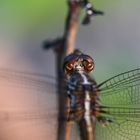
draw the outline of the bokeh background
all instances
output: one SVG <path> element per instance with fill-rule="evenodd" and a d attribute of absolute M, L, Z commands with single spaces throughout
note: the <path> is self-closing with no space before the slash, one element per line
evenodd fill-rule
<path fill-rule="evenodd" d="M 53 50 L 44 51 L 42 48 L 42 44 L 44 40 L 48 39 L 52 39 L 63 35 L 65 18 L 67 14 L 67 9 L 66 0 L 57 1 L 55 0 L 40 0 L 36 1 L 32 0 L 26 0 L 22 1 L 16 0 L 0 0 L 0 68 L 5 68 L 47 74 L 55 76 L 55 55 Z M 104 16 L 93 17 L 91 25 L 85 26 L 80 25 L 79 29 L 75 48 L 79 48 L 85 53 L 89 54 L 94 58 L 95 62 L 95 69 L 93 73 L 94 76 L 99 83 L 104 80 L 116 74 L 139 67 L 140 63 L 139 61 L 140 57 L 139 52 L 140 54 L 140 20 L 139 16 L 140 8 L 140 0 L 104 0 L 106 1 L 98 0 L 93 0 L 94 7 L 105 12 Z M 19 106 L 27 111 L 28 107 L 23 101 L 23 97 L 21 96 L 14 95 L 10 93 L 11 89 L 9 89 L 9 92 L 3 91 L 6 89 L 1 89 L 1 107 L 0 105 L 1 110 L 5 110 L 14 109 Z M 24 134 L 22 130 L 19 134 L 16 129 L 24 130 L 26 126 L 21 125 L 17 124 L 19 126 L 4 124 L 1 131 L 1 140 L 31 139 L 31 134 L 30 134 L 29 131 Z M 39 140 L 44 140 L 46 135 L 46 131 L 45 124 L 43 127 L 36 125 L 33 131 L 30 132 L 35 134 L 33 138 Z M 25 102 L 33 104 L 31 106 L 37 106 L 33 91 L 33 94 L 30 94 L 30 98 L 35 99 L 31 102 L 30 100 Z M 6 136 L 9 130 L 16 130 L 8 135 L 10 136 Z M 81 22 L 84 15 L 84 10 L 81 15 Z M 42 103 L 42 97 L 39 96 L 41 101 Z M 52 105 L 48 103 L 48 107 Z M 41 133 L 34 133 L 39 131 Z M 24 94 L 25 90 L 24 92 L 19 91 Z M 8 98 L 12 96 L 14 98 Z M 55 101 L 51 101 L 55 103 Z"/>

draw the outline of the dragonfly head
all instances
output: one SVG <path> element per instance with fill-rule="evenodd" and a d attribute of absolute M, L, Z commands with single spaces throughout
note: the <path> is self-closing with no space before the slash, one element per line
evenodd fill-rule
<path fill-rule="evenodd" d="M 94 68 L 94 60 L 88 55 L 84 54 L 78 50 L 75 51 L 71 54 L 65 57 L 63 67 L 63 69 L 66 75 L 70 75 L 75 72 L 84 73 L 84 72 L 87 73 L 91 72 Z"/>

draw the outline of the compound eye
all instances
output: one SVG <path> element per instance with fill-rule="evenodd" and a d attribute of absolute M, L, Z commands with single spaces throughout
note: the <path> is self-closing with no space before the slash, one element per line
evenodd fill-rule
<path fill-rule="evenodd" d="M 69 71 L 71 71 L 73 69 L 74 65 L 73 63 L 69 63 L 66 65 L 66 69 Z"/>
<path fill-rule="evenodd" d="M 91 72 L 94 68 L 94 62 L 92 61 L 84 60 L 83 63 L 84 66 L 86 71 L 89 72 Z"/>
<path fill-rule="evenodd" d="M 68 62 L 68 63 L 64 65 L 64 70 L 66 74 L 71 74 L 74 70 L 74 65 L 75 61 L 72 61 Z"/>

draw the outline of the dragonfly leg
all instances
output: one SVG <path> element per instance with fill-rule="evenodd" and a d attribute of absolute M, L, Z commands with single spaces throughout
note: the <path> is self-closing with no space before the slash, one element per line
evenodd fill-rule
<path fill-rule="evenodd" d="M 97 121 L 101 123 L 103 127 L 105 127 L 111 123 L 113 122 L 113 120 L 109 118 L 105 117 L 98 117 L 97 119 L 99 120 Z"/>

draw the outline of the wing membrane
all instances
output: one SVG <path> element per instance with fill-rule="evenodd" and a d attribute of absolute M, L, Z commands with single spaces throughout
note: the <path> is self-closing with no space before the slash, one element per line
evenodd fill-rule
<path fill-rule="evenodd" d="M 140 104 L 140 68 L 138 69 L 132 70 L 118 75 L 111 78 L 102 83 L 98 86 L 100 93 L 101 99 L 103 104 L 108 105 L 114 105 L 112 104 L 119 105 L 136 105 Z"/>
<path fill-rule="evenodd" d="M 0 125 L 2 126 L 0 132 L 0 138 L 4 140 L 32 140 L 30 139 L 39 140 L 44 140 L 48 138 L 51 139 L 56 140 L 57 138 L 57 134 L 58 112 L 58 97 L 55 80 L 54 78 L 46 75 L 34 73 L 14 71 L 15 70 L 0 69 Z"/>
<path fill-rule="evenodd" d="M 139 140 L 140 138 L 140 132 L 139 134 L 140 128 L 140 122 L 138 121 L 123 119 L 117 119 L 117 120 L 105 127 L 104 128 L 101 124 L 97 123 L 96 128 L 96 139 L 99 140 Z"/>
<path fill-rule="evenodd" d="M 25 87 L 30 89 L 34 88 L 43 89 L 41 90 L 45 89 L 46 91 L 50 89 L 51 86 L 51 89 L 56 86 L 55 81 L 56 83 L 55 79 L 56 80 L 55 78 L 48 75 L 39 74 L 35 73 L 24 72 L 14 71 L 6 69 L 0 69 L 0 81 L 2 85 L 2 82 L 4 87 L 4 83 L 10 85 L 8 86 L 13 85 L 18 87 L 19 86 L 25 88 Z"/>
<path fill-rule="evenodd" d="M 0 100 L 1 104 L 0 109 L 0 120 L 10 121 L 15 120 L 24 120 L 41 119 L 45 119 L 49 120 L 55 118 L 53 117 L 57 118 L 58 109 L 57 108 L 57 91 L 55 82 L 55 78 L 48 75 L 39 74 L 35 73 L 24 72 L 14 71 L 6 69 L 0 69 L 0 88 L 1 96 Z"/>
<path fill-rule="evenodd" d="M 127 105 L 129 106 L 122 106 L 124 107 L 118 106 L 114 107 L 116 106 L 111 107 L 111 106 L 102 107 L 102 110 L 106 111 L 104 112 L 106 113 L 102 114 L 103 116 L 112 120 L 113 121 L 106 126 L 104 128 L 101 123 L 97 122 L 96 131 L 97 132 L 96 134 L 97 140 L 139 140 L 140 138 L 140 108 L 138 107 L 134 107 Z"/>
<path fill-rule="evenodd" d="M 102 83 L 98 86 L 100 93 L 100 95 L 101 109 L 103 113 L 102 115 L 113 120 L 111 121 L 114 121 L 104 128 L 100 123 L 97 123 L 97 140 L 139 140 L 140 138 L 140 87 L 140 68 L 133 70 L 120 74 L 109 79 Z"/>

